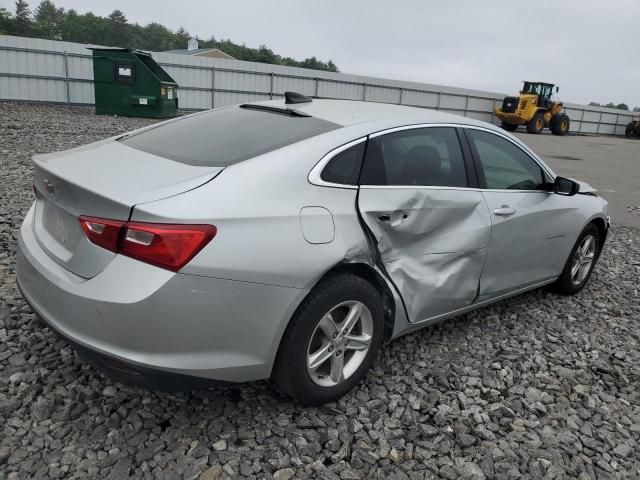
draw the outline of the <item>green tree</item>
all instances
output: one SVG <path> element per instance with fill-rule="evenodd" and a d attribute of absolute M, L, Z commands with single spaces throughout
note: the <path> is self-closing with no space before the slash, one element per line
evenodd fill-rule
<path fill-rule="evenodd" d="M 191 37 L 187 30 L 182 27 L 180 27 L 176 33 L 175 35 L 178 46 L 177 48 L 187 48 L 187 45 L 188 41 Z"/>
<path fill-rule="evenodd" d="M 17 0 L 15 3 L 15 16 L 13 20 L 13 27 L 11 31 L 14 34 L 20 36 L 27 36 L 32 33 L 32 29 L 31 12 L 27 3 L 23 0 Z"/>
<path fill-rule="evenodd" d="M 162 25 L 154 22 L 144 27 L 144 33 L 143 44 L 138 46 L 138 48 L 154 51 L 163 51 L 177 48 L 172 33 L 169 29 Z"/>
<path fill-rule="evenodd" d="M 65 16 L 64 11 L 61 7 L 59 10 L 51 0 L 43 0 L 38 6 L 34 12 L 35 28 L 37 35 L 43 38 L 55 40 L 60 40 L 62 36 L 63 25 Z"/>
<path fill-rule="evenodd" d="M 0 7 L 0 34 L 7 34 L 12 26 L 11 15 L 4 7 Z"/>
<path fill-rule="evenodd" d="M 106 44 L 113 46 L 130 47 L 130 31 L 128 22 L 122 11 L 118 10 L 114 10 L 109 16 L 109 26 L 105 40 Z"/>
<path fill-rule="evenodd" d="M 84 19 L 73 9 L 71 9 L 66 12 L 61 28 L 61 39 L 67 41 L 72 41 L 86 43 L 85 32 L 85 24 Z"/>
<path fill-rule="evenodd" d="M 10 34 L 101 45 L 135 48 L 152 51 L 162 51 L 186 47 L 191 34 L 182 27 L 175 32 L 156 22 L 144 26 L 129 23 L 124 13 L 116 9 L 107 17 L 96 16 L 91 11 L 81 15 L 75 10 L 66 11 L 62 8 L 57 8 L 52 0 L 42 0 L 36 9 L 32 21 L 29 7 L 25 0 L 17 0 L 14 19 L 5 9 L 0 9 L 0 33 L 6 32 Z M 338 71 L 337 66 L 330 60 L 325 63 L 314 56 L 301 61 L 288 57 L 282 57 L 265 45 L 254 48 L 228 40 L 218 40 L 212 35 L 207 41 L 200 41 L 200 48 L 218 48 L 235 58 L 242 60 L 325 70 Z"/>

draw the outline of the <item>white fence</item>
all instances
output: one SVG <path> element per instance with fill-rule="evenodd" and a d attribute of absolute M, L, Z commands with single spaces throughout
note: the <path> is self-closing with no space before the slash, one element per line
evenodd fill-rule
<path fill-rule="evenodd" d="M 384 79 L 241 61 L 217 59 L 153 52 L 154 57 L 179 84 L 179 104 L 182 109 L 198 110 L 279 97 L 289 90 L 317 98 L 337 98 L 389 103 L 436 109 L 496 123 L 497 119 L 493 114 L 494 107 L 501 104 L 504 94 L 419 83 Z M 86 45 L 64 42 L 0 35 L 0 100 L 20 100 L 89 105 L 94 104 L 92 57 Z M 623 135 L 625 127 L 633 118 L 633 113 L 611 109 L 564 103 L 574 132 L 586 133 Z"/>

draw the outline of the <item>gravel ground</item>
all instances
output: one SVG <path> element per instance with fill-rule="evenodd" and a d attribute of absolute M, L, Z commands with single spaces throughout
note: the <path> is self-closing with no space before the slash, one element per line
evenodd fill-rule
<path fill-rule="evenodd" d="M 615 226 L 606 250 L 587 288 L 575 298 L 560 297 L 543 290 L 530 293 L 405 337 L 385 347 L 366 382 L 339 402 L 320 408 L 303 408 L 274 393 L 267 382 L 181 394 L 156 393 L 116 385 L 77 358 L 76 353 L 39 324 L 15 286 L 14 261 L 17 229 L 32 200 L 30 155 L 83 144 L 149 123 L 145 120 L 94 116 L 90 109 L 0 103 L 0 163 L 2 170 L 0 234 L 0 478 L 232 478 L 420 479 L 425 478 L 637 478 L 640 473 L 640 356 L 638 345 L 640 246 L 638 231 Z"/>

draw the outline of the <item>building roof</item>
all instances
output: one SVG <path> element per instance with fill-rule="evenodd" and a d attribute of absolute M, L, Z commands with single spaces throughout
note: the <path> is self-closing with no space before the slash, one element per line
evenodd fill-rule
<path fill-rule="evenodd" d="M 215 48 L 202 48 L 200 49 L 195 49 L 191 50 L 187 49 L 177 49 L 165 51 L 162 53 L 168 53 L 184 55 L 196 56 L 200 56 L 207 53 L 211 53 L 215 54 L 219 58 L 224 58 L 228 59 L 235 60 L 235 58 L 227 54 L 223 51 L 219 49 Z"/>

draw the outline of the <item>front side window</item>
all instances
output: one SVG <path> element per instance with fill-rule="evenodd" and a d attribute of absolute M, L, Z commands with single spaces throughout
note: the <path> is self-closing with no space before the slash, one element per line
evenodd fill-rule
<path fill-rule="evenodd" d="M 467 180 L 463 155 L 455 129 L 450 127 L 430 127 L 404 130 L 369 139 L 361 181 L 361 185 L 422 186 L 467 187 Z"/>
<path fill-rule="evenodd" d="M 542 168 L 527 153 L 511 142 L 495 134 L 475 129 L 468 129 L 467 133 L 476 152 L 482 168 L 484 179 L 480 178 L 481 187 L 489 189 L 528 190 L 540 190 L 544 188 L 545 177 Z"/>

